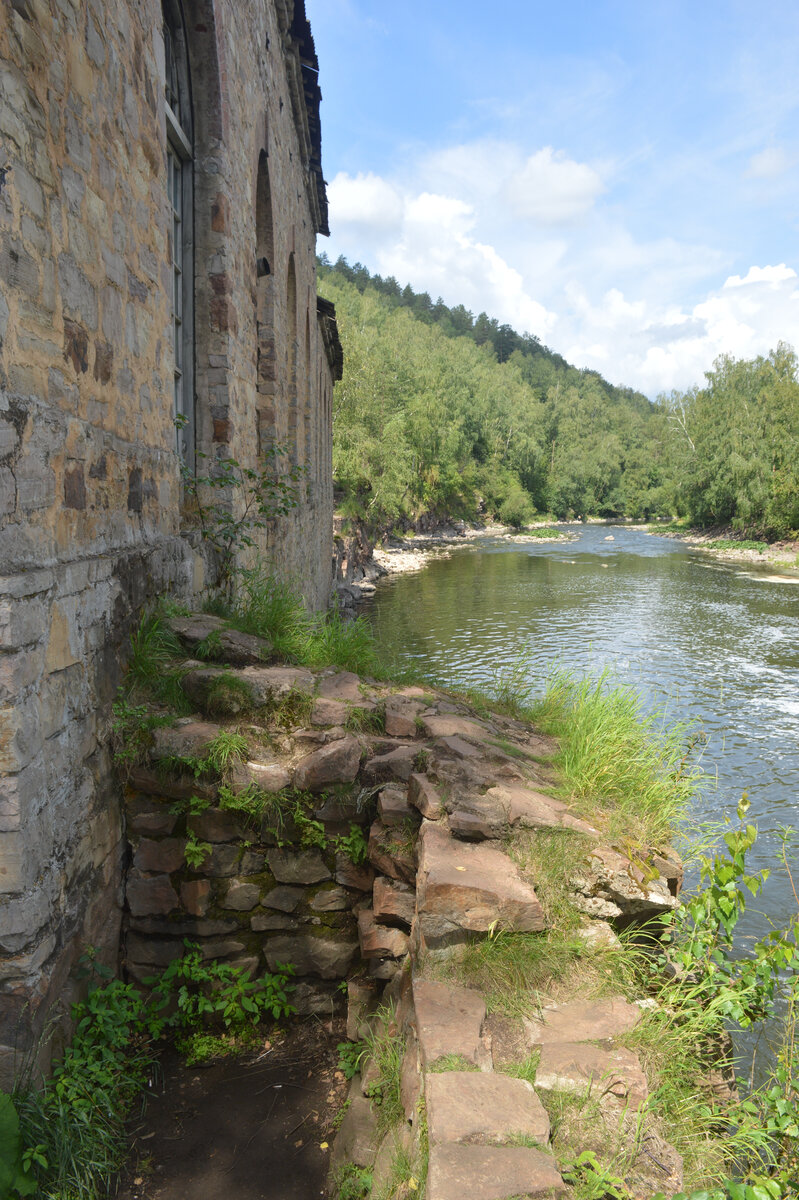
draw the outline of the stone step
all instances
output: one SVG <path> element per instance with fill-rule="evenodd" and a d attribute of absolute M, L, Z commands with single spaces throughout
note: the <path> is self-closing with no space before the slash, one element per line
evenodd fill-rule
<path fill-rule="evenodd" d="M 535 1087 L 541 1091 L 564 1091 L 579 1095 L 589 1091 L 598 1099 L 605 1099 L 633 1109 L 641 1109 L 648 1097 L 648 1086 L 637 1055 L 626 1049 L 605 1049 L 586 1043 L 556 1042 L 543 1045 L 536 1075 Z"/>
<path fill-rule="evenodd" d="M 549 1005 L 544 1008 L 540 1020 L 529 1020 L 525 1022 L 530 1043 L 534 1046 L 563 1042 L 571 1043 L 609 1041 L 630 1031 L 638 1024 L 642 1015 L 641 1009 L 620 997 L 611 997 L 596 1000 L 578 1001 Z"/>
<path fill-rule="evenodd" d="M 487 932 L 494 929 L 524 932 L 543 930 L 546 924 L 543 910 L 532 887 L 522 879 L 516 866 L 502 851 L 486 844 L 469 844 L 453 840 L 438 824 L 424 822 L 419 837 L 419 868 L 417 880 L 417 908 L 421 934 L 427 947 L 439 947 L 465 941 L 470 933 Z"/>
<path fill-rule="evenodd" d="M 565 1194 L 566 1188 L 551 1156 L 536 1149 L 524 1147 L 494 1147 L 475 1145 L 449 1144 L 431 1146 L 426 1194 L 427 1200 L 508 1200 L 512 1198 L 547 1198 Z"/>
<path fill-rule="evenodd" d="M 456 1055 L 478 1067 L 486 1057 L 481 1038 L 482 1025 L 486 1014 L 485 1001 L 476 991 L 448 984 L 414 978 L 413 983 L 413 1003 L 422 1064 L 427 1070 L 440 1059 L 449 1055 Z"/>
<path fill-rule="evenodd" d="M 524 1080 L 497 1073 L 449 1071 L 438 1073 L 428 1073 L 425 1077 L 425 1091 L 430 1144 L 471 1142 L 503 1144 L 509 1142 L 514 1134 L 526 1135 L 545 1147 L 549 1141 L 550 1123 L 548 1115 L 531 1084 Z"/>
<path fill-rule="evenodd" d="M 222 618 L 208 614 L 193 614 L 189 616 L 169 618 L 165 623 L 190 650 L 194 651 L 200 643 L 206 642 L 207 656 L 231 666 L 242 666 L 267 662 L 273 656 L 273 646 L 268 640 L 233 629 Z"/>
<path fill-rule="evenodd" d="M 527 788 L 520 784 L 509 783 L 498 785 L 487 790 L 486 796 L 501 805 L 506 815 L 507 822 L 511 825 L 526 828 L 565 828 L 594 837 L 598 837 L 598 831 L 587 822 L 573 815 L 564 802 L 534 789 Z"/>

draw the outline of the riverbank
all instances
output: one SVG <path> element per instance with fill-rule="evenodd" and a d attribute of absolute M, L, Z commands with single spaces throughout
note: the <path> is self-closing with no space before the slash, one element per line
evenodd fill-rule
<path fill-rule="evenodd" d="M 690 529 L 681 530 L 670 527 L 661 528 L 656 524 L 639 526 L 649 534 L 683 541 L 722 561 L 747 563 L 760 566 L 767 565 L 774 566 L 782 577 L 799 580 L 799 540 L 786 540 L 772 543 L 758 542 L 743 538 L 738 532 L 727 527 L 719 527 L 708 530 Z"/>
<path fill-rule="evenodd" d="M 555 523 L 541 522 L 530 524 L 519 531 L 507 525 L 491 524 L 402 537 L 392 536 L 374 549 L 372 557 L 385 574 L 401 574 L 419 570 L 434 558 L 447 557 L 456 549 L 487 539 L 504 540 L 520 545 L 531 544 L 568 542 L 576 539 L 573 533 L 558 529 Z"/>

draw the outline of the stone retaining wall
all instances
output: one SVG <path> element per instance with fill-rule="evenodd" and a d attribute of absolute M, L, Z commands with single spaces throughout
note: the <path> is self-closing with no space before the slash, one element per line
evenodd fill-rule
<path fill-rule="evenodd" d="M 342 366 L 332 306 L 316 299 L 315 236 L 328 230 L 320 156 L 318 65 L 302 0 L 50 0 L 3 1 L 0 33 L 0 1077 L 12 1072 L 11 1046 L 32 1049 L 54 1002 L 69 1008 L 71 967 L 88 943 L 108 965 L 117 965 L 122 857 L 120 794 L 110 768 L 108 714 L 130 634 L 144 607 L 166 593 L 182 598 L 202 597 L 213 586 L 218 565 L 202 548 L 181 482 L 181 460 L 202 475 L 228 456 L 257 471 L 275 441 L 286 444 L 289 464 L 303 470 L 295 509 L 252 535 L 260 558 L 295 581 L 310 609 L 326 608 L 331 584 L 331 397 Z M 175 48 L 187 76 L 180 116 L 185 141 L 177 152 L 166 97 L 165 15 L 175 28 Z M 247 499 L 241 487 L 230 495 L 204 494 L 240 516 Z M 177 154 L 186 199 L 174 212 L 170 175 Z M 189 425 L 176 437 L 176 395 Z"/>

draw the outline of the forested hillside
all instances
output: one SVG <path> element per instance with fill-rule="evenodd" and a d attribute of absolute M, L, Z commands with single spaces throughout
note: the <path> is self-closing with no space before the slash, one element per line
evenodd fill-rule
<path fill-rule="evenodd" d="M 722 357 L 707 374 L 705 387 L 660 398 L 675 433 L 670 448 L 677 503 L 695 524 L 702 526 L 729 525 L 771 539 L 785 538 L 799 531 L 799 392 L 797 356 L 790 347 L 781 342 L 767 357 L 744 360 Z"/>
<path fill-rule="evenodd" d="M 640 393 L 611 385 L 596 372 L 576 369 L 533 337 L 457 305 L 456 309 L 339 259 L 335 266 L 322 259 L 319 265 L 319 292 L 335 303 L 345 356 L 344 378 L 336 387 L 334 410 L 334 472 L 343 510 L 379 530 L 424 515 L 471 518 L 482 512 L 518 526 L 538 512 L 566 518 L 626 516 L 641 519 L 684 513 L 700 524 L 734 523 L 765 535 L 780 536 L 799 525 L 799 393 L 796 358 L 786 346 L 753 363 L 719 360 L 704 389 L 662 398 L 655 405 Z"/>

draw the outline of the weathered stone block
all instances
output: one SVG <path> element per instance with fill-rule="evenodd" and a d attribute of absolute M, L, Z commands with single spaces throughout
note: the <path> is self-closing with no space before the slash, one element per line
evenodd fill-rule
<path fill-rule="evenodd" d="M 387 828 L 379 821 L 374 821 L 370 829 L 368 847 L 369 860 L 377 870 L 393 878 L 412 883 L 416 877 L 414 836 L 406 830 Z"/>
<path fill-rule="evenodd" d="M 418 826 L 420 819 L 420 815 L 417 809 L 408 803 L 407 794 L 407 789 L 397 784 L 390 784 L 382 789 L 378 797 L 378 814 L 384 826 L 393 827 L 407 827 Z"/>
<path fill-rule="evenodd" d="M 280 764 L 272 762 L 262 762 L 249 760 L 244 763 L 237 763 L 233 769 L 231 777 L 231 786 L 236 793 L 243 791 L 254 785 L 260 790 L 269 794 L 277 794 L 291 785 L 291 774 L 285 767 Z"/>
<path fill-rule="evenodd" d="M 224 842 L 230 842 L 247 837 L 247 821 L 243 816 L 234 812 L 214 809 L 209 809 L 202 813 L 194 815 L 190 815 L 187 822 L 189 830 L 199 839 L 215 843 Z"/>
<path fill-rule="evenodd" d="M 373 910 L 375 919 L 385 925 L 395 925 L 410 929 L 415 913 L 415 891 L 410 887 L 398 881 L 394 882 L 379 875 L 375 880 L 373 891 Z"/>
<path fill-rule="evenodd" d="M 352 736 L 345 737 L 321 748 L 301 759 L 294 772 L 294 785 L 303 790 L 316 792 L 331 784 L 352 782 L 358 774 L 361 750 L 359 742 Z"/>
<path fill-rule="evenodd" d="M 213 877 L 225 877 L 234 875 L 238 872 L 241 855 L 241 848 L 239 844 L 218 843 L 212 845 L 211 853 L 204 859 L 199 868 L 202 874 Z"/>
<path fill-rule="evenodd" d="M 133 869 L 128 875 L 126 886 L 126 897 L 128 906 L 133 916 L 141 916 L 167 914 L 179 907 L 179 898 L 167 874 L 145 876 Z"/>
<path fill-rule="evenodd" d="M 438 824 L 424 823 L 420 836 L 420 860 L 417 884 L 417 906 L 422 934 L 428 946 L 439 946 L 462 940 L 471 932 L 485 932 L 492 928 L 527 932 L 541 930 L 545 927 L 544 913 L 532 887 L 523 880 L 511 859 L 501 851 L 485 843 L 475 845 L 454 841 Z"/>
<path fill-rule="evenodd" d="M 416 1017 L 416 1025 L 423 1065 L 427 1071 L 439 1059 L 449 1055 L 458 1055 L 477 1067 L 483 1061 L 484 1053 L 481 1041 L 482 1024 L 487 1013 L 484 999 L 476 991 L 441 983 L 416 979 L 413 983 L 413 1001 Z"/>
<path fill-rule="evenodd" d="M 331 873 L 322 858 L 320 851 L 316 849 L 294 852 L 277 849 L 273 849 L 266 852 L 266 857 L 270 870 L 278 882 L 292 884 L 311 884 L 321 882 L 331 878 Z"/>
<path fill-rule="evenodd" d="M 316 912 L 336 912 L 348 910 L 352 904 L 349 894 L 341 887 L 332 886 L 318 891 L 313 897 L 310 904 L 311 909 Z"/>
<path fill-rule="evenodd" d="M 241 880 L 232 880 L 221 902 L 222 907 L 239 911 L 250 911 L 259 903 L 260 891 L 259 887 L 255 884 Z"/>
<path fill-rule="evenodd" d="M 358 951 L 357 941 L 349 939 L 334 939 L 323 934 L 317 936 L 299 934 L 293 937 L 280 936 L 269 939 L 264 943 L 264 951 L 270 970 L 275 970 L 279 963 L 292 962 L 298 975 L 317 975 L 324 979 L 332 979 L 345 977 Z"/>
<path fill-rule="evenodd" d="M 335 881 L 348 888 L 363 892 L 370 892 L 376 875 L 371 866 L 356 866 L 347 855 L 342 852 L 336 852 Z"/>
<path fill-rule="evenodd" d="M 250 925 L 254 932 L 277 931 L 293 930 L 300 927 L 299 921 L 292 917 L 275 913 L 263 913 L 259 912 L 251 918 Z"/>
<path fill-rule="evenodd" d="M 430 1144 L 476 1142 L 506 1144 L 515 1135 L 524 1134 L 544 1146 L 549 1142 L 550 1124 L 548 1115 L 530 1082 L 498 1073 L 449 1071 L 428 1074 L 424 1080 Z"/>
<path fill-rule="evenodd" d="M 439 820 L 445 815 L 446 810 L 438 790 L 427 776 L 421 773 L 414 772 L 409 776 L 408 785 L 408 801 L 426 818 L 430 820 Z"/>
<path fill-rule="evenodd" d="M 173 813 L 164 805 L 155 805 L 151 802 L 141 799 L 133 798 L 128 801 L 126 807 L 128 833 L 168 836 L 172 833 L 177 822 L 177 815 Z"/>
<path fill-rule="evenodd" d="M 181 883 L 180 890 L 181 902 L 186 911 L 197 917 L 204 917 L 207 912 L 210 901 L 211 883 L 207 880 L 195 880 Z"/>
<path fill-rule="evenodd" d="M 419 749 L 413 744 L 399 746 L 384 754 L 371 758 L 363 765 L 363 781 L 368 784 L 374 784 L 396 780 L 407 782 L 414 770 L 415 761 Z"/>
<path fill-rule="evenodd" d="M 424 706 L 421 702 L 410 697 L 398 695 L 388 696 L 385 702 L 385 726 L 386 732 L 389 736 L 414 738 L 418 733 L 417 722 L 418 714 L 423 710 Z"/>
<path fill-rule="evenodd" d="M 166 838 L 159 840 L 142 838 L 134 853 L 133 864 L 136 869 L 143 872 L 161 872 L 169 874 L 177 870 L 184 865 L 185 840 L 181 838 Z"/>
<path fill-rule="evenodd" d="M 298 908 L 304 897 L 304 889 L 285 886 L 279 886 L 269 891 L 263 898 L 264 906 L 288 913 L 294 912 Z"/>
<path fill-rule="evenodd" d="M 511 1197 L 548 1198 L 565 1194 L 566 1189 L 552 1156 L 533 1148 L 446 1144 L 431 1147 L 426 1195 L 428 1200 L 462 1200 L 467 1196 L 472 1200 L 507 1200 Z"/>
<path fill-rule="evenodd" d="M 408 936 L 399 929 L 378 924 L 370 910 L 361 910 L 358 915 L 358 928 L 361 953 L 364 958 L 400 958 L 408 951 Z"/>
<path fill-rule="evenodd" d="M 318 727 L 326 727 L 343 725 L 346 721 L 349 709 L 346 703 L 332 699 L 321 697 L 315 700 L 311 716 L 311 724 Z"/>

